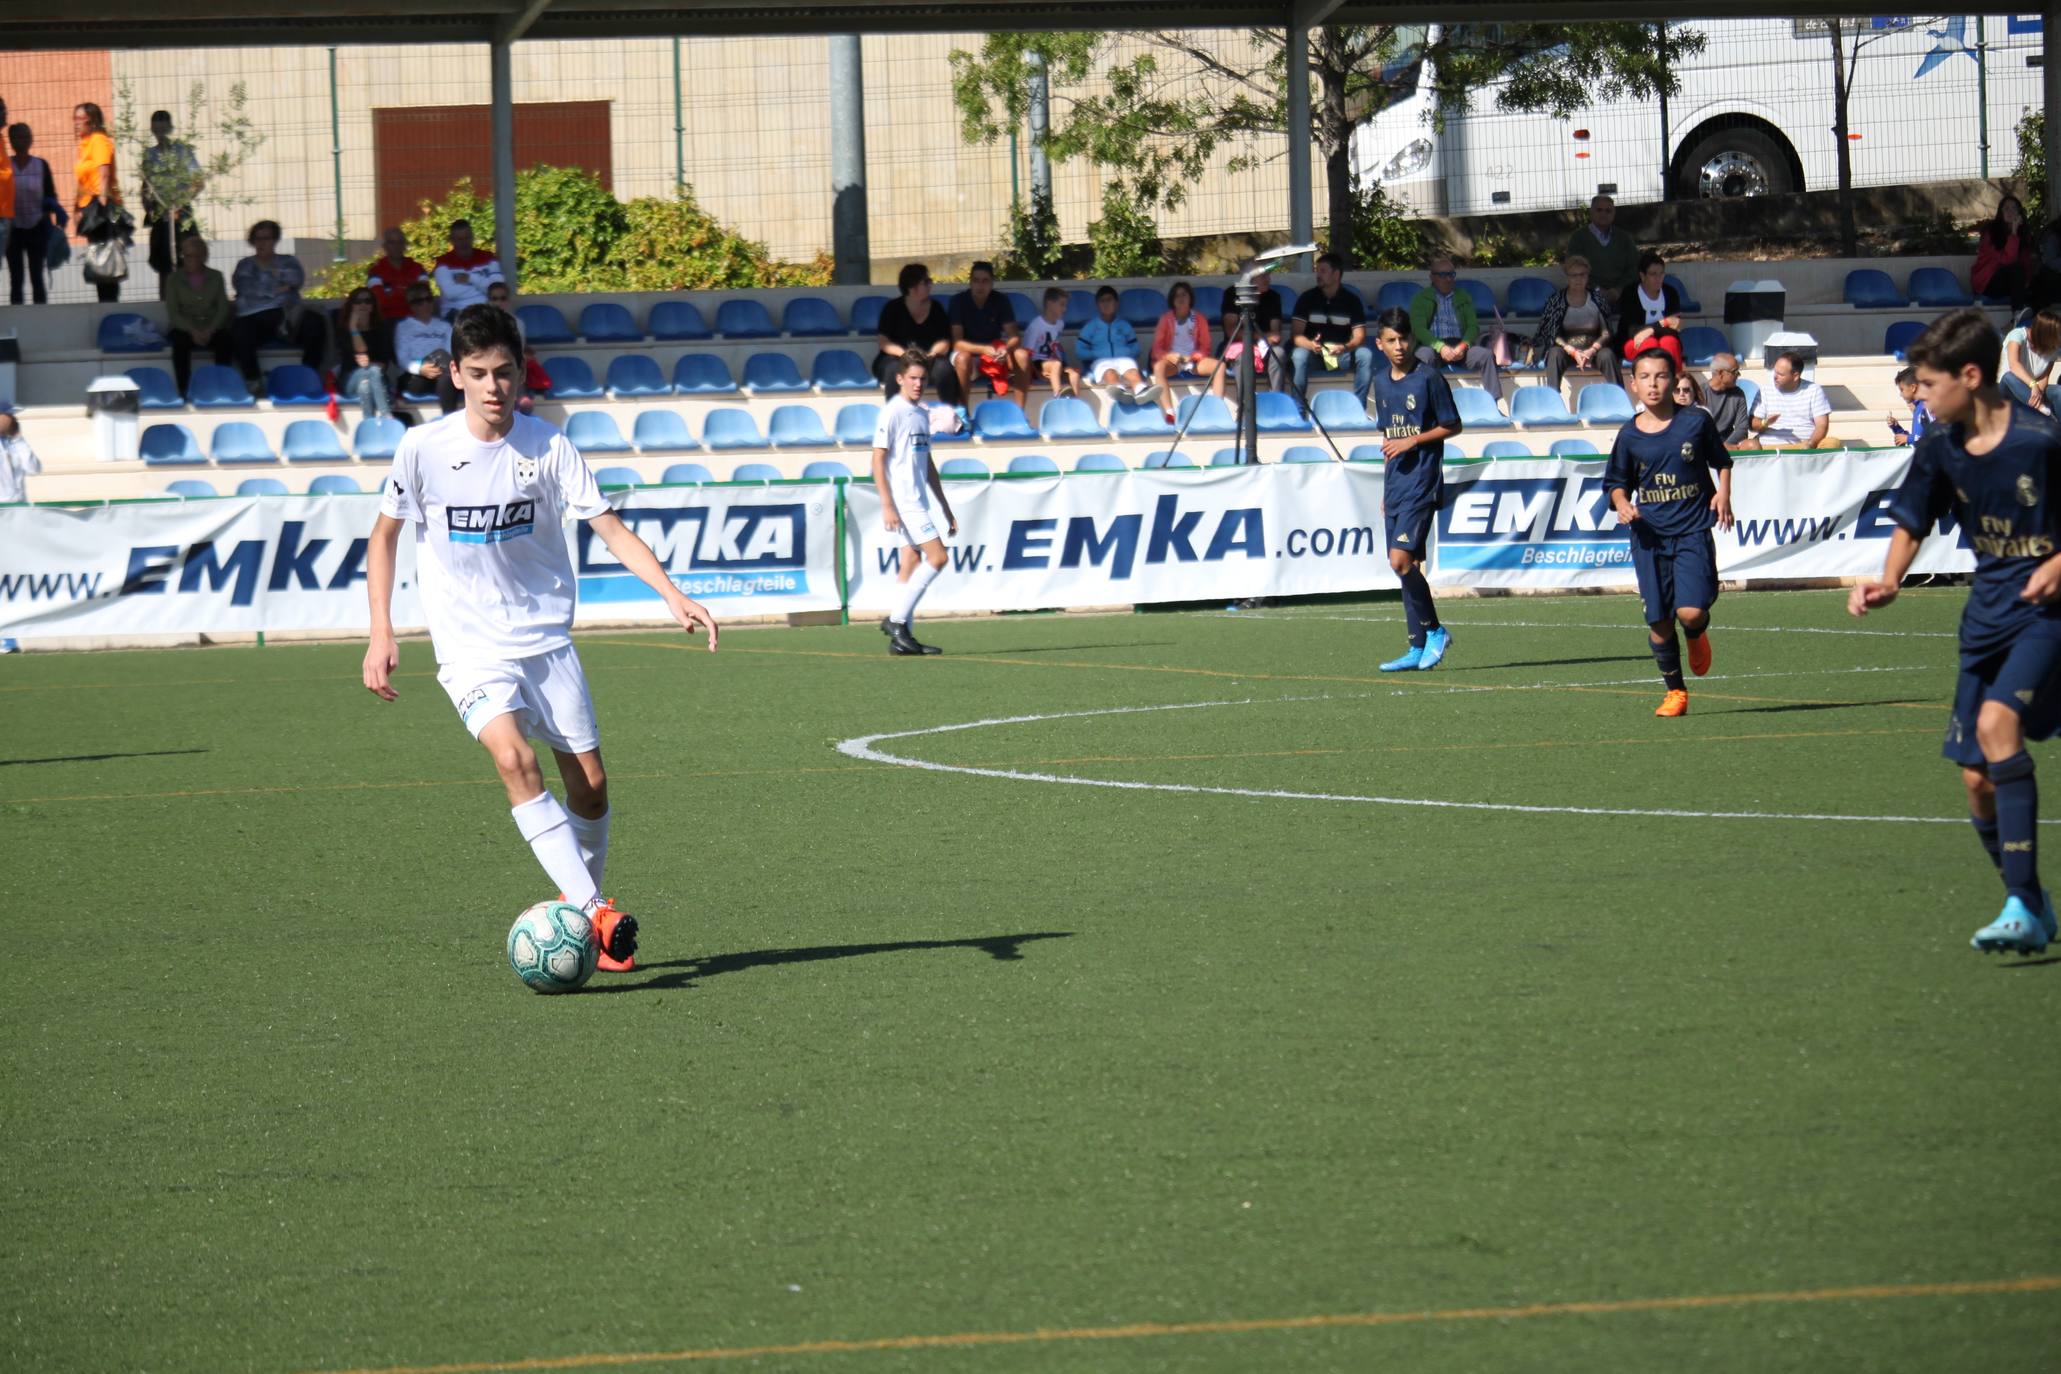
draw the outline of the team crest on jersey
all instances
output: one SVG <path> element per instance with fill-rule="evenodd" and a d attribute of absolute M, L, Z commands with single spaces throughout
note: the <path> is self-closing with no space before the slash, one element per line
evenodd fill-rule
<path fill-rule="evenodd" d="M 1414 410 L 1417 405 L 1417 398 L 1414 393 L 1405 395 L 1405 406 L 1406 410 Z"/>
<path fill-rule="evenodd" d="M 2029 508 L 2037 505 L 2040 499 L 2036 483 L 2030 474 L 2021 474 L 2017 479 L 2015 492 L 2016 498 L 2020 504 Z"/>
<path fill-rule="evenodd" d="M 1685 462 L 1693 461 L 1695 456 L 1694 443 L 1685 441 L 1680 448 L 1681 459 Z"/>
<path fill-rule="evenodd" d="M 518 484 L 526 486 L 533 484 L 538 477 L 539 463 L 535 458 L 525 457 L 517 457 L 514 464 L 515 474 Z"/>

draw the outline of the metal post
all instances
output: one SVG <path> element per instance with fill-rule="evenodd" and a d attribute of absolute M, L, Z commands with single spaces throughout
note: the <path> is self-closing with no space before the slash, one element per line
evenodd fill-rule
<path fill-rule="evenodd" d="M 1286 116 L 1288 152 L 1289 240 L 1296 243 L 1314 242 L 1310 153 L 1312 122 L 1308 66 L 1310 30 L 1307 25 L 1292 20 L 1286 31 Z M 1287 264 L 1292 270 L 1305 271 L 1310 266 L 1305 254 Z M 1340 227 L 1331 228 L 1335 239 Z"/>
<path fill-rule="evenodd" d="M 684 170 L 684 125 L 681 68 L 681 40 L 676 34 L 672 40 L 672 81 L 675 124 L 676 188 L 684 188 L 686 181 Z"/>
<path fill-rule="evenodd" d="M 1668 199 L 1668 179 L 1671 137 L 1669 102 L 1664 86 L 1658 94 L 1658 108 L 1660 132 L 1659 149 L 1659 171 L 1660 199 Z M 1667 21 L 1663 20 L 1655 23 L 1655 32 L 1658 40 L 1660 52 L 1664 55 L 1666 51 Z M 1663 62 L 1663 75 L 1667 68 Z"/>
<path fill-rule="evenodd" d="M 1049 132 L 1049 82 L 1042 54 L 1032 51 L 1025 55 L 1025 65 L 1029 73 L 1027 99 L 1027 110 L 1030 140 L 1030 174 L 1031 192 L 1034 199 L 1042 196 L 1049 204 L 1052 194 L 1051 168 L 1046 149 Z"/>
<path fill-rule="evenodd" d="M 1978 66 L 1979 176 L 1986 181 L 1990 175 L 1990 134 L 1988 108 L 1988 82 L 1986 28 L 1985 17 L 1978 14 L 1975 18 L 1976 32 L 1975 56 Z"/>
<path fill-rule="evenodd" d="M 495 212 L 495 251 L 512 290 L 518 285 L 518 270 L 515 222 L 515 155 L 513 145 L 512 43 L 498 37 L 490 45 L 491 79 L 491 101 L 490 114 L 492 153 L 493 201 Z"/>
<path fill-rule="evenodd" d="M 1011 205 L 1019 204 L 1021 199 L 1021 185 L 1019 161 L 1019 139 L 1017 129 L 1012 125 L 1009 134 L 1009 157 L 1011 177 Z"/>
<path fill-rule="evenodd" d="M 2057 42 L 2056 34 L 2061 28 L 2061 0 L 2048 0 L 2044 7 L 2042 45 L 2042 72 L 2044 123 L 2044 138 L 2047 178 L 2046 208 L 2049 219 L 2061 211 L 2061 122 L 2056 116 L 2061 110 L 2061 42 Z"/>
<path fill-rule="evenodd" d="M 864 93 L 861 37 L 855 33 L 829 37 L 829 99 L 831 126 L 832 233 L 835 282 L 842 284 L 866 284 L 871 278 L 870 239 L 866 176 Z"/>
<path fill-rule="evenodd" d="M 335 205 L 335 238 L 333 250 L 333 262 L 343 262 L 346 256 L 344 247 L 345 231 L 345 217 L 342 185 L 340 117 L 337 76 L 337 48 L 331 45 L 328 49 L 328 68 L 331 117 L 333 177 Z"/>

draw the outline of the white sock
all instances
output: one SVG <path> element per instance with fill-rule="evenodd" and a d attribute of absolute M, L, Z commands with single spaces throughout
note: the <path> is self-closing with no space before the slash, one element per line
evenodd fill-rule
<path fill-rule="evenodd" d="M 579 845 L 583 859 L 597 889 L 604 887 L 603 877 L 612 810 L 597 818 L 587 818 L 568 812 L 568 820 Z"/>
<path fill-rule="evenodd" d="M 918 565 L 907 581 L 901 585 L 896 606 L 890 614 L 890 620 L 906 627 L 910 624 L 915 609 L 930 584 L 940 572 L 926 560 L 919 560 Z"/>
<path fill-rule="evenodd" d="M 520 831 L 552 882 L 556 884 L 571 904 L 584 908 L 599 892 L 582 856 L 579 843 L 571 824 L 572 819 L 557 799 L 548 792 L 510 809 Z"/>

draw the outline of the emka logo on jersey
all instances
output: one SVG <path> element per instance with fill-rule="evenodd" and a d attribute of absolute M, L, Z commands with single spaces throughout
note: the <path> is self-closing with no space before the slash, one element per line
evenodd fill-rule
<path fill-rule="evenodd" d="M 691 597 L 795 595 L 807 594 L 808 507 L 800 502 L 757 505 L 665 507 L 629 505 L 616 512 L 626 525 L 649 545 L 676 585 Z M 654 594 L 618 563 L 612 554 L 584 523 L 578 531 L 578 567 L 581 599 L 588 601 L 654 600 Z"/>
<path fill-rule="evenodd" d="M 1479 477 L 1456 483 L 1449 474 L 1445 502 L 1438 515 L 1438 556 L 1441 566 L 1466 569 L 1605 568 L 1630 566 L 1630 546 L 1618 523 L 1602 476 Z"/>
<path fill-rule="evenodd" d="M 535 532 L 536 502 L 530 498 L 499 505 L 447 506 L 447 521 L 450 540 L 455 543 L 487 544 L 530 535 Z"/>

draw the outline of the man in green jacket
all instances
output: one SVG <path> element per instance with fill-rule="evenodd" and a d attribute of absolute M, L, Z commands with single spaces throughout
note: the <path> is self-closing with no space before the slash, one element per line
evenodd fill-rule
<path fill-rule="evenodd" d="M 1639 249 L 1628 234 L 1614 229 L 1615 206 L 1611 197 L 1598 194 L 1590 203 L 1590 221 L 1571 236 L 1564 257 L 1579 256 L 1587 259 L 1591 266 L 1591 287 L 1607 292 L 1614 301 L 1636 278 Z"/>
<path fill-rule="evenodd" d="M 1481 343 L 1482 331 L 1473 298 L 1456 290 L 1457 272 L 1453 259 L 1442 255 L 1430 260 L 1430 285 L 1414 297 L 1409 310 L 1418 356 L 1434 369 L 1449 364 L 1467 371 L 1480 370 L 1483 390 L 1499 405 L 1501 392 L 1500 374 L 1494 353 Z"/>

